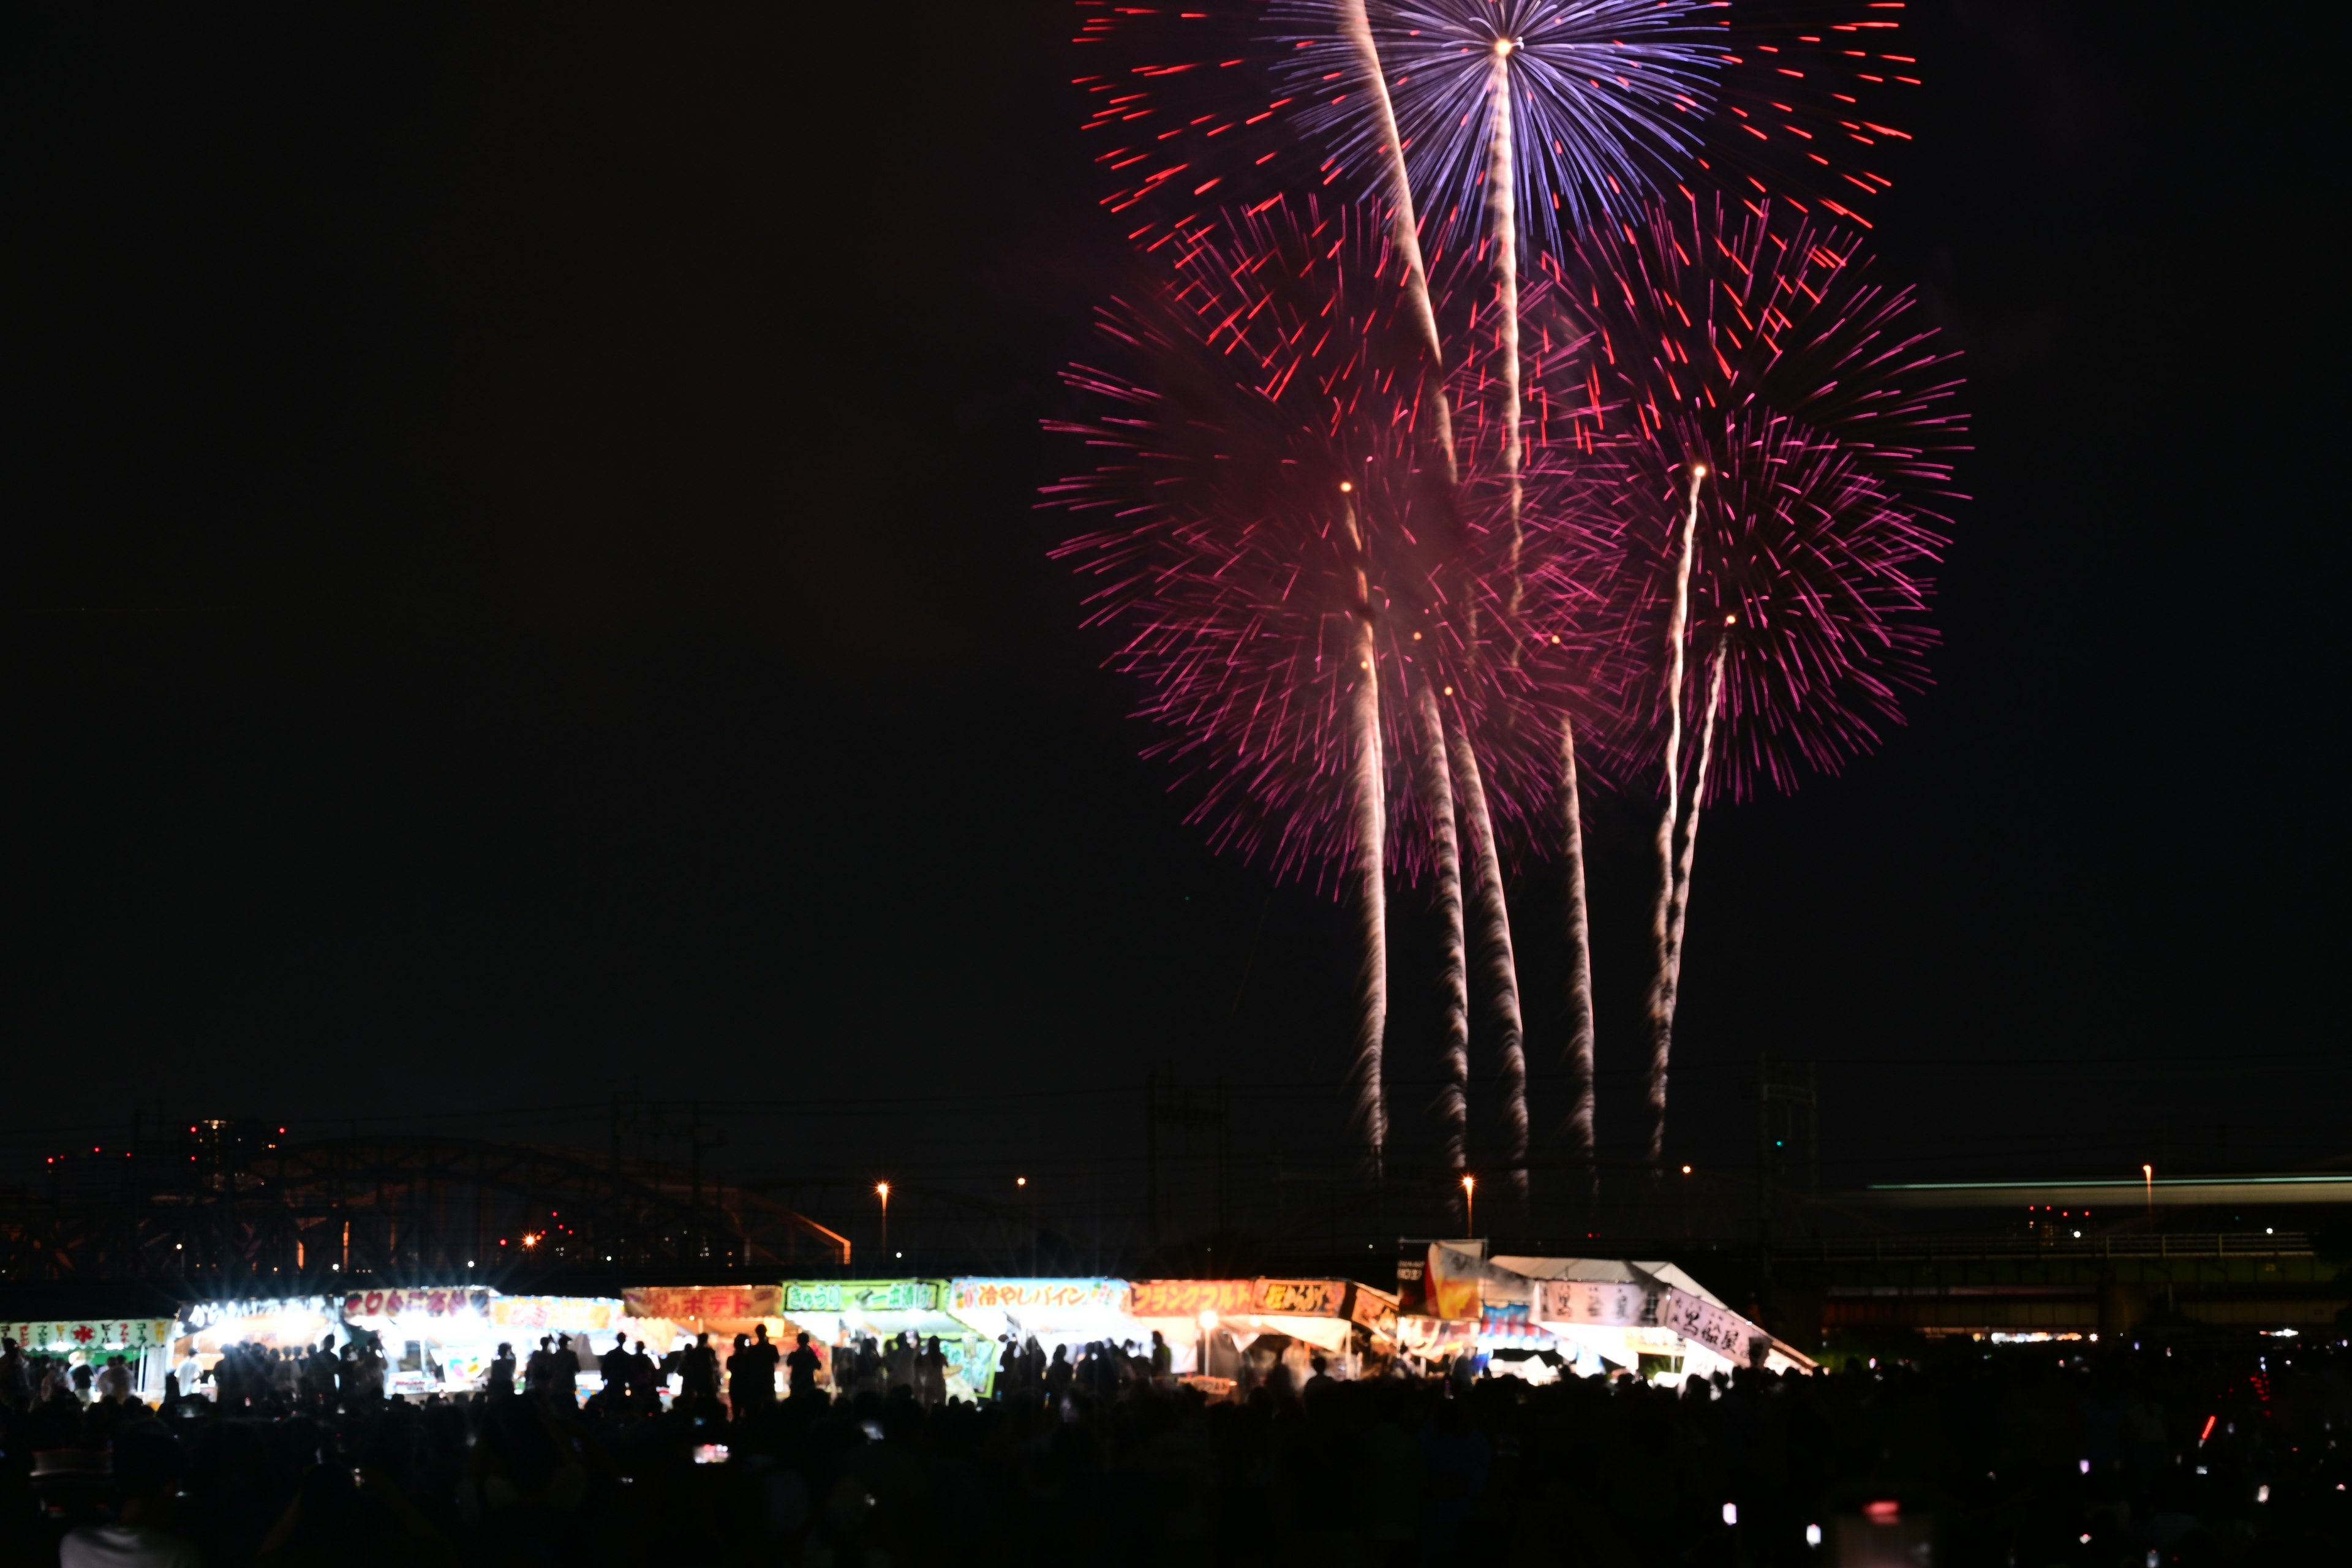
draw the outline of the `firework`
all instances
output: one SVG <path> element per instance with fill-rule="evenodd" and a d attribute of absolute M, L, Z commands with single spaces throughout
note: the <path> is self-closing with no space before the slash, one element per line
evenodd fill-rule
<path fill-rule="evenodd" d="M 1414 688 L 1414 712 L 1420 749 L 1420 784 L 1433 835 L 1436 900 L 1442 922 L 1441 980 L 1445 996 L 1445 1026 L 1441 1056 L 1444 1079 L 1437 1102 L 1444 1140 L 1446 1168 L 1459 1171 L 1467 1164 L 1469 1048 L 1468 1005 L 1460 863 L 1454 790 L 1445 736 L 1435 694 L 1424 680 Z"/>
<path fill-rule="evenodd" d="M 1672 927 L 1676 882 L 1675 838 L 1680 794 L 1679 755 L 1683 724 L 1682 688 L 1685 659 L 1685 627 L 1704 465 L 1693 465 L 1689 474 L 1688 501 L 1677 552 L 1666 632 L 1666 738 L 1664 743 L 1665 805 L 1656 836 L 1662 882 L 1653 905 L 1653 942 L 1656 963 L 1645 1005 L 1654 1043 L 1648 1093 L 1654 1115 L 1649 1157 L 1654 1166 L 1662 1158 L 1675 978 Z"/>
<path fill-rule="evenodd" d="M 1521 1016 L 1505 888 L 1484 784 L 1474 752 L 1457 730 L 1452 739 L 1466 816 L 1471 824 L 1482 933 L 1482 949 L 1492 1005 L 1498 1021 L 1498 1053 L 1504 1093 L 1503 1121 L 1507 1158 L 1513 1163 L 1512 1183 L 1522 1198 L 1527 1194 L 1529 1116 Z"/>
<path fill-rule="evenodd" d="M 1111 516 L 1062 550 L 1093 582 L 1093 616 L 1129 627 L 1113 662 L 1145 680 L 1145 713 L 1170 732 L 1150 750 L 1179 763 L 1214 841 L 1270 858 L 1277 870 L 1345 881 L 1361 911 L 1363 946 L 1354 1076 L 1360 1132 L 1376 1167 L 1388 1140 L 1381 1079 L 1386 1014 L 1385 870 L 1444 857 L 1434 826 L 1400 843 L 1390 820 L 1389 757 L 1412 755 L 1410 688 L 1436 680 L 1462 651 L 1453 610 L 1469 567 L 1449 487 L 1421 463 L 1425 360 L 1383 226 L 1357 209 L 1307 206 L 1227 217 L 1188 233 L 1164 285 L 1105 314 L 1106 331 L 1139 374 L 1080 369 L 1070 379 L 1102 412 L 1061 427 L 1087 438 L 1108 460 L 1049 492 L 1059 505 Z"/>
<path fill-rule="evenodd" d="M 1746 0 L 1715 13 L 1714 33 L 1720 47 L 1717 105 L 1705 146 L 1692 160 L 1707 179 L 1737 198 L 1767 197 L 1867 230 L 1874 199 L 1895 183 L 1885 171 L 1912 136 L 1897 127 L 1908 113 L 1906 100 L 1920 86 L 1918 63 L 1900 38 L 1904 6 L 1852 0 Z"/>
<path fill-rule="evenodd" d="M 1854 241 L 1780 204 L 1731 205 L 1719 198 L 1663 200 L 1643 221 L 1580 234 L 1545 305 L 1561 317 L 1560 330 L 1600 350 L 1590 358 L 1595 405 L 1608 405 L 1610 432 L 1654 447 L 1675 463 L 1702 460 L 1682 434 L 1752 410 L 1786 417 L 1847 450 L 1922 505 L 1946 495 L 1966 426 L 1951 401 L 1960 382 L 1932 329 L 1921 322 L 1911 290 L 1881 284 Z"/>
<path fill-rule="evenodd" d="M 1564 831 L 1562 841 L 1567 892 L 1567 940 L 1570 962 L 1567 996 L 1570 1028 L 1567 1053 L 1575 1088 L 1568 1130 L 1579 1152 L 1597 1179 L 1595 1030 L 1574 719 L 1564 714 L 1559 725 L 1561 799 Z"/>
<path fill-rule="evenodd" d="M 1557 248 L 1560 232 L 1622 213 L 1671 182 L 1700 143 L 1720 50 L 1697 3 L 1652 0 L 1371 0 L 1367 27 L 1394 110 L 1394 125 L 1424 208 L 1452 243 L 1475 239 L 1484 225 L 1481 186 L 1503 180 L 1509 198 L 1527 212 L 1535 243 Z M 1387 152 L 1387 129 L 1361 107 L 1370 86 L 1360 54 L 1348 51 L 1333 15 L 1363 0 L 1275 0 L 1268 12 L 1277 83 L 1297 100 L 1295 122 L 1328 148 L 1328 168 L 1360 179 Z"/>

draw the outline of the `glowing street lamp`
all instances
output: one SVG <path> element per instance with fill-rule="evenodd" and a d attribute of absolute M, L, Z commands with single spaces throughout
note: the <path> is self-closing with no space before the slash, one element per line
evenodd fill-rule
<path fill-rule="evenodd" d="M 886 1267 L 889 1255 L 887 1230 L 888 1202 L 890 1194 L 890 1184 L 886 1181 L 877 1183 L 875 1190 L 880 1201 L 881 1210 L 881 1249 Z"/>
<path fill-rule="evenodd" d="M 1475 1177 L 1466 1173 L 1461 1177 L 1461 1185 L 1465 1193 L 1465 1228 L 1475 1237 Z"/>
<path fill-rule="evenodd" d="M 2153 1213 L 2153 1168 L 2151 1163 L 2144 1163 L 2142 1168 L 2146 1187 L 2147 1216 L 2152 1220 Z"/>

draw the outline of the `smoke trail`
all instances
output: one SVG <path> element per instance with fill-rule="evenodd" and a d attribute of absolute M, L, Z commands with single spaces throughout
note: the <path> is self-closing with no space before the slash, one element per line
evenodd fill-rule
<path fill-rule="evenodd" d="M 1669 931 L 1670 972 L 1666 1003 L 1666 1023 L 1670 1030 L 1678 996 L 1684 931 L 1696 847 L 1724 679 L 1725 649 L 1719 644 L 1711 659 L 1708 701 L 1702 726 L 1701 742 L 1682 839 Z"/>
<path fill-rule="evenodd" d="M 1449 750 L 1458 773 L 1462 807 L 1471 830 L 1482 929 L 1481 947 L 1499 1028 L 1498 1048 L 1502 1068 L 1506 1142 L 1514 1186 L 1523 1202 L 1527 1195 L 1529 1129 L 1523 1026 L 1507 909 L 1490 815 L 1475 750 L 1465 731 L 1454 726 L 1449 731 Z"/>
<path fill-rule="evenodd" d="M 1567 933 L 1570 953 L 1568 997 L 1570 1028 L 1568 1054 L 1574 1078 L 1576 1098 L 1568 1126 L 1597 1184 L 1595 1040 L 1592 990 L 1578 775 L 1572 721 L 1563 716 L 1561 731 L 1562 762 L 1561 773 L 1567 897 Z"/>
<path fill-rule="evenodd" d="M 1454 789 L 1445 739 L 1434 693 L 1424 683 L 1414 691 L 1415 715 L 1420 742 L 1420 782 L 1425 807 L 1431 816 L 1436 847 L 1436 889 L 1438 908 L 1444 924 L 1441 963 L 1446 1010 L 1443 1065 L 1445 1079 L 1437 1102 L 1444 1130 L 1446 1167 L 1458 1171 L 1466 1167 L 1469 1058 L 1468 1007 L 1459 845 Z"/>
<path fill-rule="evenodd" d="M 1508 62 L 1513 44 L 1498 39 L 1490 85 L 1496 107 L 1487 180 L 1496 247 L 1503 402 L 1501 456 L 1507 482 L 1509 532 L 1507 565 L 1510 584 L 1506 621 L 1507 636 L 1517 626 L 1524 591 L 1521 574 L 1523 484 L 1522 409 L 1514 129 Z M 1516 668 L 1519 652 L 1518 639 L 1513 636 L 1511 662 Z"/>
<path fill-rule="evenodd" d="M 1675 894 L 1675 831 L 1680 791 L 1679 757 L 1682 731 L 1682 695 L 1689 585 L 1704 465 L 1692 466 L 1689 496 L 1668 626 L 1669 658 L 1666 699 L 1669 724 L 1664 758 L 1666 803 L 1656 837 L 1662 882 L 1653 910 L 1653 933 L 1656 968 L 1648 991 L 1647 1010 L 1653 1038 L 1653 1058 L 1648 1088 L 1654 1120 L 1648 1157 L 1654 1168 L 1662 1165 L 1672 1032 L 1672 908 Z"/>
<path fill-rule="evenodd" d="M 1363 561 L 1363 542 L 1352 503 L 1343 503 L 1345 528 L 1357 558 L 1354 653 L 1360 670 L 1350 713 L 1354 745 L 1352 788 L 1362 951 L 1360 970 L 1360 1006 L 1356 1062 L 1357 1121 L 1365 1143 L 1370 1173 L 1377 1182 L 1382 1172 L 1387 1127 L 1382 1067 L 1387 1005 L 1384 887 L 1385 846 L 1384 768 L 1381 731 L 1376 644 Z"/>
<path fill-rule="evenodd" d="M 1392 238 L 1404 262 L 1407 291 L 1429 355 L 1427 388 L 1435 426 L 1434 441 L 1443 459 L 1444 480 L 1450 488 L 1459 482 L 1449 399 L 1443 384 L 1444 353 L 1431 300 L 1410 181 L 1388 84 L 1366 14 L 1365 0 L 1343 0 L 1340 9 L 1343 32 L 1359 55 L 1364 83 L 1374 102 L 1381 141 L 1379 153 L 1386 156 Z"/>

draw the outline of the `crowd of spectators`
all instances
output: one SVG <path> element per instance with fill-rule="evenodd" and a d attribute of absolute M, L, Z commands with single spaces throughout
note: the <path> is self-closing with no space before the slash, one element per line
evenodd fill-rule
<path fill-rule="evenodd" d="M 1759 1564 L 1911 1561 L 1946 1565 L 2352 1563 L 2351 1353 L 2334 1342 L 2248 1337 L 2116 1347 L 1964 1344 L 1801 1378 L 1748 1372 L 1672 1389 L 1623 1377 L 1533 1385 L 1511 1376 L 1276 1379 L 1226 1403 L 1162 1375 L 1052 1376 L 981 1403 L 919 1398 L 919 1355 L 907 1381 L 835 1396 L 803 1376 L 786 1397 L 726 1403 L 702 1374 L 689 1394 L 579 1401 L 528 1374 L 480 1394 L 406 1401 L 315 1379 L 236 1375 L 206 1398 L 171 1394 L 161 1408 L 58 1386 L 0 1405 L 0 1563 L 68 1564 L 616 1564 L 1220 1563 L 1224 1563 Z M 1843 1556 L 1864 1539 L 1886 1556 Z"/>

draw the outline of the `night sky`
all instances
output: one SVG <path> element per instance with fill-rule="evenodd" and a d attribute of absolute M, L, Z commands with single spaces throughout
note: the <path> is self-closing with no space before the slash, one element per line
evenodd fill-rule
<path fill-rule="evenodd" d="M 1309 1165 L 1343 1152 L 1353 955 L 1342 907 L 1205 849 L 1078 611 L 1034 489 L 1081 459 L 1036 428 L 1125 259 L 1080 139 L 1066 5 L 747 7 L 727 22 L 661 7 L 121 14 L 73 6 L 18 19 L 5 60 L 12 253 L 6 485 L 9 970 L 0 1184 L 26 1178 L 47 1151 L 124 1137 L 133 1111 L 265 1116 L 304 1134 L 420 1129 L 604 1145 L 614 1094 L 704 1108 L 729 1174 L 999 1185 L 1016 1168 L 1133 1194 L 1147 1072 L 1234 1085 L 1237 1153 Z M 1818 1060 L 1832 1181 L 2286 1165 L 2352 1151 L 2339 958 L 2342 503 L 2334 490 L 2342 310 L 2325 77 L 2192 5 L 1914 5 L 1927 84 L 1877 246 L 1965 349 L 1976 442 L 1940 598 L 1937 682 L 1879 754 L 1790 796 L 1709 812 L 1696 875 L 1670 1152 L 1706 1163 L 1749 1158 L 1757 1053 Z M 1652 803 L 1591 801 L 1605 1146 L 1636 1152 Z M 1567 1112 L 1557 875 L 1538 868 L 1513 886 L 1543 1146 Z M 1397 1146 L 1426 1158 L 1437 1047 L 1411 889 L 1393 901 Z M 633 1122 L 648 1153 L 684 1142 Z"/>

